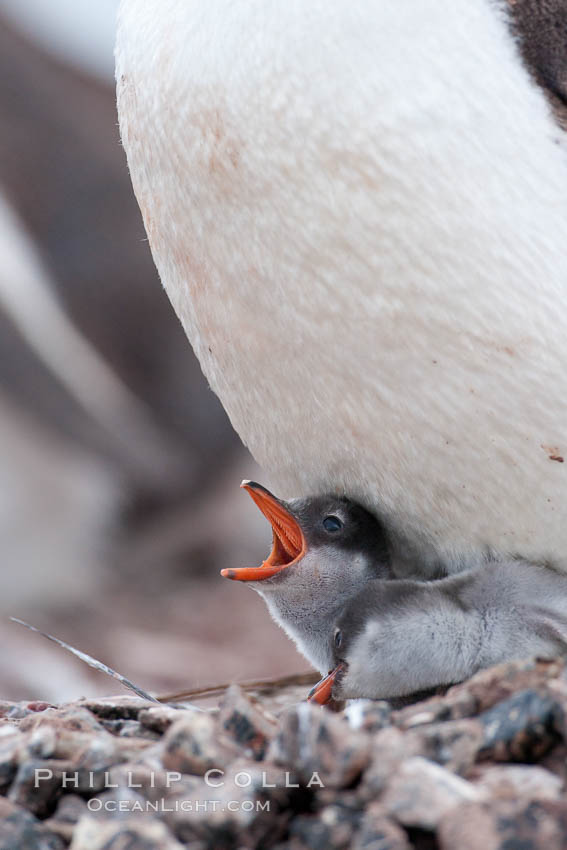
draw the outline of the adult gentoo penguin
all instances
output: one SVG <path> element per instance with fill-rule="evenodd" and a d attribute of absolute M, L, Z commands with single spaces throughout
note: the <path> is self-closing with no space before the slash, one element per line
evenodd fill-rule
<path fill-rule="evenodd" d="M 381 699 L 404 697 L 462 681 L 481 669 L 502 662 L 529 656 L 550 657 L 567 653 L 567 576 L 541 566 L 524 562 L 504 561 L 435 581 L 371 581 L 342 611 L 337 621 L 329 626 L 327 639 L 333 654 L 332 671 L 309 693 L 309 700 L 323 704 L 333 700 L 361 697 Z"/>
<path fill-rule="evenodd" d="M 525 65 L 504 15 L 490 0 L 415 0 L 276 2 L 261 0 L 121 0 L 117 48 L 118 103 L 121 131 L 135 190 L 160 276 L 213 388 L 243 440 L 283 494 L 342 492 L 384 517 L 396 548 L 409 556 L 397 574 L 410 573 L 416 563 L 422 576 L 455 572 L 485 552 L 551 561 L 567 571 L 567 318 L 567 155 L 546 99 Z"/>

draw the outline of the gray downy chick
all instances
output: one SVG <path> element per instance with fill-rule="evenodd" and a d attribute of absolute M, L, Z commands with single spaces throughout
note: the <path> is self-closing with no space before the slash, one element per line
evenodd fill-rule
<path fill-rule="evenodd" d="M 309 699 L 320 704 L 352 698 L 394 699 L 463 681 L 479 670 L 501 662 L 532 656 L 551 657 L 567 652 L 567 576 L 555 572 L 550 568 L 519 560 L 508 560 L 484 565 L 459 575 L 431 582 L 405 581 L 373 581 L 358 595 L 349 601 L 327 635 L 333 653 L 332 670 L 309 694 Z"/>
<path fill-rule="evenodd" d="M 241 486 L 246 490 L 272 526 L 273 540 L 271 553 L 260 567 L 221 570 L 224 577 L 245 582 L 263 597 L 273 618 L 295 642 L 300 652 L 322 673 L 327 673 L 333 662 L 333 650 L 328 638 L 330 624 L 334 623 L 345 605 L 373 579 L 391 579 L 389 548 L 385 530 L 379 520 L 359 505 L 344 497 L 329 495 L 284 501 L 277 498 L 261 485 L 251 481 L 244 481 Z"/>

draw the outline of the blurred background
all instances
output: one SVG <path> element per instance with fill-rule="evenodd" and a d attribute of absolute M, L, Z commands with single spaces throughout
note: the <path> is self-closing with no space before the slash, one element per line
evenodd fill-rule
<path fill-rule="evenodd" d="M 224 411 L 206 383 L 154 269 L 118 136 L 113 77 L 114 21 L 118 0 L 0 0 L 0 555 L 2 562 L 0 597 L 0 699 L 38 698 L 53 701 L 121 691 L 119 685 L 7 619 L 11 615 L 25 619 L 114 667 L 141 686 L 157 693 L 305 670 L 306 664 L 270 619 L 261 598 L 247 588 L 219 578 L 221 567 L 258 565 L 268 552 L 271 537 L 268 525 L 238 485 L 243 477 L 264 479 L 233 433 Z"/>

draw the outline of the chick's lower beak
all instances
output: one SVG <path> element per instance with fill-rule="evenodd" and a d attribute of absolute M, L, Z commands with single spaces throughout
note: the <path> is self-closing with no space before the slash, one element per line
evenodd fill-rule
<path fill-rule="evenodd" d="M 306 548 L 305 538 L 302 529 L 286 505 L 261 485 L 251 481 L 243 481 L 241 485 L 249 494 L 260 510 L 269 521 L 272 527 L 273 539 L 272 549 L 267 559 L 258 567 L 223 569 L 220 575 L 234 580 L 247 581 L 260 581 L 272 577 L 299 560 L 304 556 Z"/>

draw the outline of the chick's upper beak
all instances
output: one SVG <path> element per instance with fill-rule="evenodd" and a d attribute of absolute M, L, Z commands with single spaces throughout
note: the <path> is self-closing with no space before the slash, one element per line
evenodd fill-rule
<path fill-rule="evenodd" d="M 243 481 L 241 485 L 249 494 L 260 510 L 269 521 L 272 527 L 273 539 L 272 549 L 269 556 L 259 567 L 223 569 L 220 575 L 234 580 L 247 581 L 260 581 L 272 577 L 299 560 L 304 556 L 306 549 L 306 541 L 301 527 L 286 505 L 261 485 L 251 481 Z"/>
<path fill-rule="evenodd" d="M 322 705 L 329 703 L 332 699 L 332 689 L 338 675 L 345 667 L 345 664 L 342 662 L 318 683 L 314 687 L 308 694 L 308 701 Z"/>

